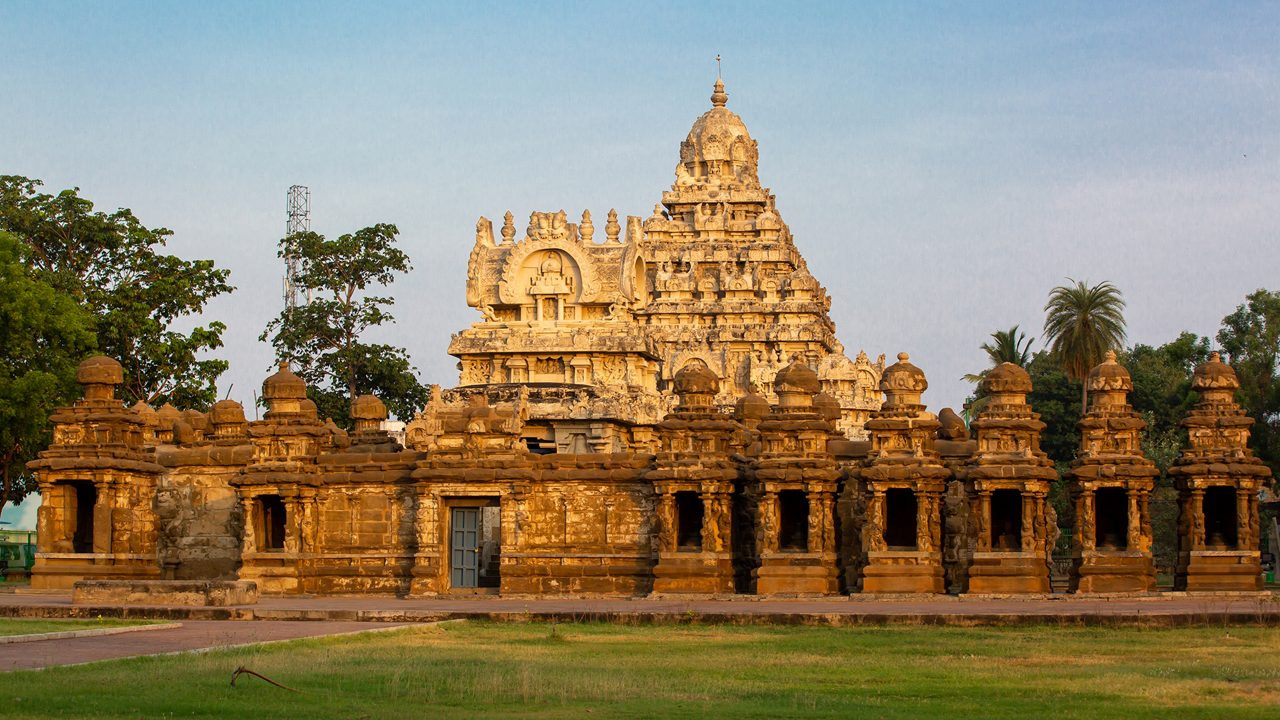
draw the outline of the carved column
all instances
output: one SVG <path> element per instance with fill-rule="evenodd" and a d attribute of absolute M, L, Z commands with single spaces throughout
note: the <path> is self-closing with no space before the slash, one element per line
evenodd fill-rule
<path fill-rule="evenodd" d="M 1096 528 L 1095 497 L 1093 489 L 1088 489 L 1081 493 L 1078 503 L 1078 533 L 1081 542 L 1080 546 L 1085 550 L 1091 551 L 1096 549 L 1096 541 L 1097 537 Z"/>
<path fill-rule="evenodd" d="M 93 513 L 93 520 L 94 524 L 92 544 L 94 553 L 112 553 L 112 529 L 111 524 L 112 518 L 113 502 L 115 498 L 115 489 L 110 482 L 95 481 L 96 497 Z"/>
<path fill-rule="evenodd" d="M 992 547 L 991 495 L 989 491 L 984 490 L 979 493 L 977 504 L 976 517 L 978 521 L 978 527 L 977 550 L 981 552 L 990 552 Z"/>
<path fill-rule="evenodd" d="M 779 497 L 776 491 L 766 491 L 762 496 L 760 502 L 760 510 L 762 517 L 761 553 L 768 552 L 777 552 L 779 548 L 780 518 Z"/>
<path fill-rule="evenodd" d="M 834 522 L 834 493 L 830 492 L 819 492 L 822 523 L 822 530 L 820 551 L 824 553 L 835 553 L 837 549 Z"/>
<path fill-rule="evenodd" d="M 1247 489 L 1237 488 L 1235 494 L 1237 509 L 1236 515 L 1237 519 L 1237 549 L 1251 549 L 1257 544 L 1256 539 L 1251 537 L 1250 528 L 1250 505 L 1249 498 L 1251 493 Z"/>
<path fill-rule="evenodd" d="M 1204 490 L 1198 488 L 1192 490 L 1189 504 L 1190 530 L 1191 547 L 1193 551 L 1205 551 L 1205 526 L 1203 510 L 1203 502 Z"/>
<path fill-rule="evenodd" d="M 1141 515 L 1139 503 L 1141 491 L 1136 489 L 1129 489 L 1126 494 L 1128 519 L 1126 544 L 1128 548 L 1142 550 L 1142 529 Z"/>
<path fill-rule="evenodd" d="M 676 538 L 675 525 L 676 519 L 675 498 L 673 493 L 664 492 L 659 496 L 658 505 L 658 511 L 659 551 L 664 552 L 674 552 L 676 548 Z"/>

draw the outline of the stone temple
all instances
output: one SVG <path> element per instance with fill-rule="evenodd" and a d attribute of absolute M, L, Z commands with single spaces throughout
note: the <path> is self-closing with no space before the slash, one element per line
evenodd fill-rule
<path fill-rule="evenodd" d="M 1133 381 L 1113 356 L 1093 370 L 1077 459 L 1066 475 L 1071 517 L 1058 518 L 1047 498 L 1059 475 L 1038 444 L 1045 425 L 1026 400 L 1033 387 L 1025 369 L 1006 363 L 985 376 L 986 407 L 968 427 L 948 408 L 935 415 L 922 403 L 926 374 L 901 352 L 894 364 L 848 357 L 835 337 L 826 291 L 810 273 L 757 170 L 758 149 L 717 80 L 710 110 L 697 119 L 681 147 L 675 182 L 648 218 L 607 216 L 600 241 L 589 211 L 572 224 L 564 212 L 534 212 L 521 232 L 508 212 L 497 235 L 482 216 L 469 262 L 466 300 L 481 318 L 454 336 L 449 351 L 460 359 L 460 384 L 433 394 L 399 439 L 386 431 L 387 408 L 373 395 L 354 398 L 350 433 L 319 417 L 303 382 L 285 366 L 263 382 L 264 418 L 249 422 L 241 405 L 226 399 L 205 410 L 125 405 L 114 397 L 124 373 L 113 358 L 91 357 L 78 370 L 85 397 L 54 415 L 54 443 L 32 463 L 42 493 L 33 588 L 92 590 L 118 583 L 133 598 L 221 581 L 270 593 L 582 595 L 748 594 L 779 596 L 896 593 L 1049 593 L 1052 552 L 1061 532 L 1071 537 L 1070 592 L 1150 593 L 1155 587 L 1148 502 L 1155 470 L 1138 443 L 1143 421 L 1127 402 Z M 1247 449 L 1251 421 L 1234 401 L 1236 374 L 1216 356 L 1194 372 L 1201 401 L 1184 421 L 1191 440 L 1173 469 L 1182 502 L 1176 587 L 1189 591 L 1260 590 L 1258 493 L 1270 472 Z"/>

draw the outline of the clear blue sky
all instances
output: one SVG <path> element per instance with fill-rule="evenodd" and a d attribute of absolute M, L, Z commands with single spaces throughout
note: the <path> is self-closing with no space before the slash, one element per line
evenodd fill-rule
<path fill-rule="evenodd" d="M 930 407 L 959 406 L 970 388 L 959 377 L 984 366 L 979 346 L 991 332 L 1017 323 L 1039 338 L 1046 292 L 1065 278 L 1114 281 L 1126 294 L 1131 342 L 1163 343 L 1184 329 L 1213 336 L 1221 319 L 1257 287 L 1280 288 L 1280 3 L 500 3 L 31 3 L 0 0 L 1 171 L 42 178 L 52 191 L 74 185 L 105 209 L 129 206 L 148 224 L 174 229 L 173 250 L 230 267 L 237 292 L 209 307 L 208 318 L 228 322 L 226 354 L 234 364 L 222 387 L 248 406 L 272 362 L 270 348 L 256 338 L 281 305 L 276 241 L 284 231 L 286 189 L 295 183 L 311 186 L 314 230 L 334 235 L 376 222 L 395 222 L 417 269 L 394 285 L 399 322 L 379 337 L 407 346 L 425 382 L 456 383 L 455 361 L 444 352 L 451 334 L 479 316 L 463 302 L 466 262 L 477 217 L 555 209 L 647 215 L 673 178 L 679 143 L 707 104 L 719 52 L 732 108 L 741 114 L 760 146 L 761 173 L 816 276 L 830 289 L 839 336 L 851 354 L 908 351 L 931 380 Z"/>

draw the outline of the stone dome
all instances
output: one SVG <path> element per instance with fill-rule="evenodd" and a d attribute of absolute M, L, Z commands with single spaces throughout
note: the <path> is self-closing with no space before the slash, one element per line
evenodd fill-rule
<path fill-rule="evenodd" d="M 1212 352 L 1208 361 L 1196 367 L 1193 376 L 1192 389 L 1198 392 L 1202 392 L 1206 390 L 1234 390 L 1240 387 L 1239 379 L 1232 367 L 1222 362 L 1219 352 Z"/>
<path fill-rule="evenodd" d="M 797 359 L 777 372 L 774 381 L 774 390 L 778 393 L 806 393 L 811 395 L 817 393 L 821 390 L 818 374 L 805 363 Z"/>
<path fill-rule="evenodd" d="M 157 423 L 157 414 L 154 408 L 145 402 L 140 400 L 129 409 L 136 414 L 149 426 L 155 426 Z"/>
<path fill-rule="evenodd" d="M 263 398 L 268 401 L 275 400 L 301 400 L 306 398 L 306 385 L 304 381 L 290 370 L 287 362 L 281 362 L 278 371 L 263 381 Z"/>
<path fill-rule="evenodd" d="M 822 392 L 814 396 L 813 406 L 816 412 L 825 420 L 833 422 L 840 419 L 841 415 L 841 408 L 838 400 L 829 394 Z"/>
<path fill-rule="evenodd" d="M 920 393 L 928 388 L 927 380 L 923 371 L 911 363 L 909 353 L 902 352 L 897 355 L 898 362 L 886 368 L 881 375 L 880 389 L 886 392 L 903 391 Z"/>
<path fill-rule="evenodd" d="M 182 420 L 182 412 L 168 401 L 157 410 L 157 419 L 163 422 L 173 423 Z"/>
<path fill-rule="evenodd" d="M 1105 360 L 1090 371 L 1087 380 L 1088 389 L 1092 392 L 1101 391 L 1132 391 L 1132 386 L 1130 372 L 1116 361 L 1117 356 L 1114 351 L 1108 351 Z"/>
<path fill-rule="evenodd" d="M 245 423 L 246 419 L 243 407 L 239 402 L 229 399 L 225 399 L 215 403 L 210 409 L 209 416 L 210 423 L 215 426 L 221 425 Z"/>
<path fill-rule="evenodd" d="M 735 418 L 740 421 L 746 419 L 752 419 L 757 420 L 762 419 L 768 415 L 771 409 L 768 401 L 762 396 L 753 392 L 749 392 L 738 400 L 735 406 Z"/>
<path fill-rule="evenodd" d="M 680 166 L 677 170 L 678 178 L 695 178 L 717 182 L 722 179 L 739 181 L 756 187 L 759 183 L 757 174 L 758 150 L 756 141 L 751 138 L 745 124 L 739 116 L 725 107 L 728 98 L 722 80 L 717 78 L 711 98 L 713 107 L 695 120 L 686 139 L 681 145 Z"/>
<path fill-rule="evenodd" d="M 678 371 L 673 380 L 673 388 L 676 395 L 699 394 L 709 394 L 713 395 L 718 392 L 719 380 L 715 374 L 701 362 L 693 362 Z"/>
<path fill-rule="evenodd" d="M 304 415 L 312 417 L 318 417 L 318 408 L 315 402 L 308 398 L 304 398 L 299 401 L 299 411 Z"/>
<path fill-rule="evenodd" d="M 364 420 L 379 421 L 387 419 L 388 413 L 386 406 L 379 398 L 370 394 L 359 395 L 352 403 L 351 417 L 356 420 Z"/>
<path fill-rule="evenodd" d="M 1029 394 L 1033 389 L 1031 378 L 1025 369 L 1013 363 L 1005 362 L 989 371 L 982 381 L 982 390 L 989 394 Z"/>
<path fill-rule="evenodd" d="M 77 366 L 76 378 L 77 382 L 83 385 L 95 384 L 100 385 L 118 385 L 123 383 L 123 369 L 121 364 L 114 359 L 103 355 L 97 355 L 86 359 Z"/>

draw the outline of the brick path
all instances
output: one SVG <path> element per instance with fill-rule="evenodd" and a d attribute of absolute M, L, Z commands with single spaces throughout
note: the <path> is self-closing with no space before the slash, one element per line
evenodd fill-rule
<path fill-rule="evenodd" d="M 337 622 L 272 621 L 253 622 L 184 621 L 179 628 L 114 635 L 40 641 L 0 646 L 0 672 L 21 669 L 30 669 L 136 656 L 240 645 L 252 643 L 363 631 L 395 626 L 351 621 Z"/>

